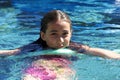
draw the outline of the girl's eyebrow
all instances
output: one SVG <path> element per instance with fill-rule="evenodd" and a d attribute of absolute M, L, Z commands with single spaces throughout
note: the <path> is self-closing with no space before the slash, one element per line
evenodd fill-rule
<path fill-rule="evenodd" d="M 58 30 L 52 30 L 49 32 L 58 32 Z M 63 30 L 63 32 L 68 32 L 68 30 Z"/>
<path fill-rule="evenodd" d="M 56 30 L 52 30 L 49 32 L 59 32 Z"/>

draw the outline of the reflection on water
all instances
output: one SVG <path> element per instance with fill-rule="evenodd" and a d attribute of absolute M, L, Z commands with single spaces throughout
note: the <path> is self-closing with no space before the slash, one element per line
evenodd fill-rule
<path fill-rule="evenodd" d="M 11 5 L 11 1 L 9 0 L 0 0 L 0 7 L 5 8 L 13 6 Z"/>

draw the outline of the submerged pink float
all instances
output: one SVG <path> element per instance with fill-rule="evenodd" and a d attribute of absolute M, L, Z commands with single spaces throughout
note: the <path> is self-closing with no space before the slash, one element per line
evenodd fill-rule
<path fill-rule="evenodd" d="M 53 80 L 57 77 L 56 76 L 54 72 L 47 69 L 42 66 L 37 67 L 35 66 L 28 68 L 26 71 L 27 74 L 30 74 L 34 77 L 40 78 L 42 80 Z"/>
<path fill-rule="evenodd" d="M 40 59 L 36 61 L 34 61 L 32 65 L 30 67 L 25 70 L 25 74 L 28 75 L 32 76 L 33 77 L 37 79 L 35 80 L 50 80 L 61 79 L 61 77 L 64 78 L 70 77 L 73 73 L 73 72 L 70 68 L 69 66 L 70 62 L 70 61 L 64 58 L 59 57 L 61 58 L 56 57 L 58 58 L 49 58 L 45 59 L 47 58 L 43 59 Z M 24 80 L 28 80 L 30 79 L 26 79 Z M 65 80 L 67 80 L 66 78 Z"/>

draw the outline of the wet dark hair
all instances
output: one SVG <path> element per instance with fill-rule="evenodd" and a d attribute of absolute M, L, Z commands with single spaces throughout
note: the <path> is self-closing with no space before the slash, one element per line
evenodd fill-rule
<path fill-rule="evenodd" d="M 69 23 L 70 23 L 70 26 L 71 24 L 71 20 L 70 20 L 69 16 L 65 13 L 59 10 L 54 10 L 52 11 L 51 11 L 46 14 L 45 15 L 42 19 L 41 22 L 41 27 L 40 32 L 42 32 L 46 33 L 46 31 L 48 27 L 48 23 L 55 22 L 59 20 L 63 20 Z M 41 44 L 43 48 L 47 48 L 48 47 L 45 41 L 43 40 L 42 39 L 40 34 L 40 38 L 36 41 L 37 44 Z M 71 31 L 72 30 L 71 25 L 70 27 Z"/>

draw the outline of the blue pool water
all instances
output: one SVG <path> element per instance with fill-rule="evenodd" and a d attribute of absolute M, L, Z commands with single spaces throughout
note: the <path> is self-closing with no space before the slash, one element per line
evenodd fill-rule
<path fill-rule="evenodd" d="M 45 0 L 0 0 L 0 49 L 14 49 L 34 41 L 39 38 L 39 29 L 40 21 L 44 14 L 49 11 L 54 9 L 58 9 L 63 11 L 67 13 L 70 17 L 73 23 L 72 25 L 73 27 L 73 32 L 72 41 L 85 44 L 90 46 L 93 47 L 98 47 L 112 50 L 119 51 L 120 47 L 120 1 L 118 0 L 59 0 L 53 1 L 49 0 L 43 1 Z M 118 60 L 104 59 L 100 57 L 85 55 L 79 55 L 80 59 L 76 61 L 73 62 L 73 67 L 77 73 L 78 80 L 120 80 L 120 61 Z M 16 58 L 16 56 L 12 56 L 11 58 L 7 57 L 0 57 L 0 67 L 1 71 L 0 72 L 0 80 L 20 80 L 20 79 L 22 72 L 25 68 L 25 67 L 29 66 L 32 61 L 31 57 L 21 57 Z"/>

